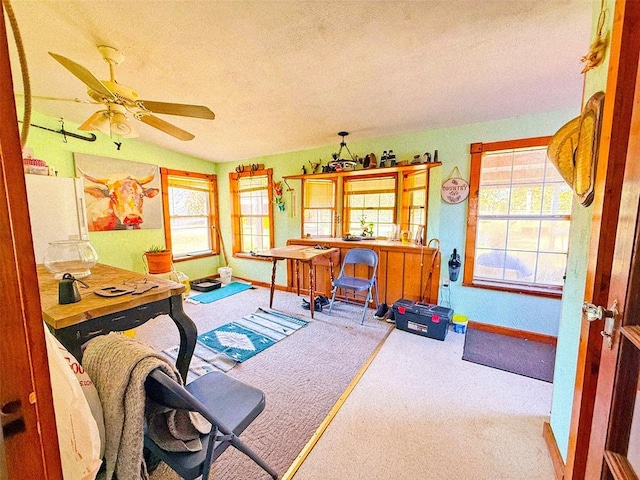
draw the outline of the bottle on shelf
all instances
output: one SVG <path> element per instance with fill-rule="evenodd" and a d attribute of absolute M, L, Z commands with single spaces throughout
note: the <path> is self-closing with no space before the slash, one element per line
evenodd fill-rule
<path fill-rule="evenodd" d="M 433 162 L 437 162 L 439 161 L 438 158 L 438 150 L 435 150 L 434 153 L 433 158 Z"/>

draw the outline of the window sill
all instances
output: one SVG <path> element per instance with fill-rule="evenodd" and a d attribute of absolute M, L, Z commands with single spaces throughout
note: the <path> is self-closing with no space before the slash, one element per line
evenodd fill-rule
<path fill-rule="evenodd" d="M 515 284 L 496 282 L 478 280 L 474 280 L 471 282 L 463 282 L 463 286 L 475 288 L 481 288 L 491 290 L 508 292 L 513 293 L 544 297 L 559 299 L 562 297 L 562 287 L 556 287 L 556 288 Z"/>
<path fill-rule="evenodd" d="M 174 256 L 173 261 L 175 263 L 180 263 L 180 262 L 192 260 L 204 258 L 220 255 L 220 252 L 207 251 L 209 252 L 202 252 L 180 256 L 178 257 Z"/>
<path fill-rule="evenodd" d="M 245 253 L 239 252 L 241 253 L 234 253 L 233 256 L 234 258 L 247 259 L 254 260 L 271 262 L 273 260 L 270 258 L 257 256 L 249 253 Z"/>

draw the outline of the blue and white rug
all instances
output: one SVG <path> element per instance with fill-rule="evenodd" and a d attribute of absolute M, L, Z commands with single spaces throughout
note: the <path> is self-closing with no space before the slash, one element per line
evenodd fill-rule
<path fill-rule="evenodd" d="M 211 331 L 198 336 L 198 342 L 208 348 L 216 352 L 221 353 L 238 362 L 242 362 L 262 351 L 306 325 L 307 321 L 272 310 L 260 308 L 255 312 L 235 322 L 228 323 Z"/>
<path fill-rule="evenodd" d="M 236 363 L 245 361 L 308 324 L 308 321 L 273 310 L 260 308 L 255 312 L 240 319 L 223 325 L 199 336 L 191 363 L 189 374 L 192 380 L 194 375 L 199 376 L 216 369 L 226 371 L 230 370 Z M 175 346 L 163 351 L 173 359 L 177 358 L 179 346 Z"/>

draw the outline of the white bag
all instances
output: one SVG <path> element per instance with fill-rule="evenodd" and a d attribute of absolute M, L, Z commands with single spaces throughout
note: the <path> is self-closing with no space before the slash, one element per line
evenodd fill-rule
<path fill-rule="evenodd" d="M 94 480 L 101 465 L 101 445 L 98 427 L 78 380 L 72 371 L 60 348 L 64 349 L 49 331 L 44 325 L 53 399 L 64 480 Z"/>
<path fill-rule="evenodd" d="M 100 440 L 100 458 L 104 458 L 105 440 L 105 433 L 104 418 L 102 406 L 97 390 L 93 382 L 82 366 L 68 350 L 53 336 L 53 340 L 56 344 L 61 354 L 66 361 L 71 371 L 75 376 L 88 403 L 88 405 L 95 420 L 98 428 Z"/>

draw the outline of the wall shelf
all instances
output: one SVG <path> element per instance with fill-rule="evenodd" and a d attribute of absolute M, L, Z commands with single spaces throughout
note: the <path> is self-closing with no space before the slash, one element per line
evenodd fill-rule
<path fill-rule="evenodd" d="M 305 179 L 309 178 L 328 179 L 337 177 L 350 176 L 380 175 L 387 173 L 424 171 L 436 167 L 443 165 L 441 162 L 431 162 L 412 165 L 406 165 L 390 167 L 380 167 L 368 169 L 361 169 L 349 171 L 332 172 L 324 173 L 313 173 L 297 175 L 284 176 L 283 179 Z"/>

